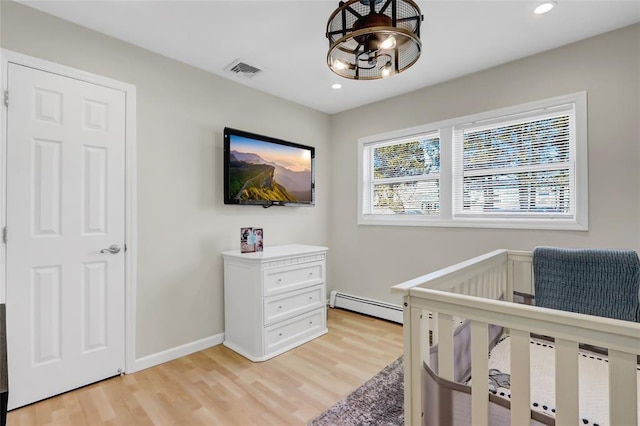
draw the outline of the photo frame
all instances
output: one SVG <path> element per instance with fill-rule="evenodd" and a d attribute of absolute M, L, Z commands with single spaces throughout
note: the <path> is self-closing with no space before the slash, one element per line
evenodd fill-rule
<path fill-rule="evenodd" d="M 245 253 L 262 252 L 264 248 L 264 233 L 262 228 L 242 227 L 240 230 L 241 239 L 240 237 L 240 247 L 241 253 Z"/>

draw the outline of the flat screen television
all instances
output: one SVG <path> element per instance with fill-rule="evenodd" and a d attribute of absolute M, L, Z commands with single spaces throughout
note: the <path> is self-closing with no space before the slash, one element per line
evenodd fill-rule
<path fill-rule="evenodd" d="M 315 200 L 314 165 L 316 148 L 231 128 L 224 128 L 224 204 L 230 204 L 272 206 L 314 206 Z"/>

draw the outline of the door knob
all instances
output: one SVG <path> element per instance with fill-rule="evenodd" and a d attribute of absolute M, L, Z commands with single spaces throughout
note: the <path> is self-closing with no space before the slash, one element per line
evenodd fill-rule
<path fill-rule="evenodd" d="M 109 248 L 100 250 L 100 253 L 109 253 L 114 254 L 119 253 L 121 249 L 117 244 L 114 244 L 109 247 Z"/>

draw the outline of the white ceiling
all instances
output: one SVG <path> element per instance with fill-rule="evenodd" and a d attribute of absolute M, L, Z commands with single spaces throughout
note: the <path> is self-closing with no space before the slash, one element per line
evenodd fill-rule
<path fill-rule="evenodd" d="M 421 88 L 547 50 L 640 21 L 640 1 L 598 1 L 558 0 L 556 9 L 546 15 L 535 15 L 531 12 L 540 1 L 515 0 L 507 1 L 491 1 L 475 0 L 417 1 L 424 16 L 421 32 L 422 54 L 417 63 L 405 72 L 384 80 L 366 81 L 347 80 L 332 73 L 326 65 L 328 42 L 325 36 L 327 20 L 339 2 L 334 0 L 180 1 L 51 1 L 18 0 L 26 5 L 251 87 L 327 113 L 335 113 Z M 227 72 L 225 68 L 237 59 L 264 70 L 250 79 Z M 342 89 L 332 89 L 331 84 L 342 83 Z"/>

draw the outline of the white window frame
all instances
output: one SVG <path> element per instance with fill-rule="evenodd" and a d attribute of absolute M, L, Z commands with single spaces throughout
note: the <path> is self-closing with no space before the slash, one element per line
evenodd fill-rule
<path fill-rule="evenodd" d="M 447 206 L 443 206 L 442 187 L 442 176 L 451 174 L 445 167 L 443 171 L 442 155 L 443 135 L 439 133 L 440 143 L 440 170 L 438 174 L 430 175 L 428 179 L 439 178 L 440 194 L 439 200 L 440 208 L 440 214 L 420 215 L 396 215 L 362 214 L 365 210 L 370 211 L 370 206 L 373 181 L 371 165 L 373 161 L 373 148 L 383 145 L 405 142 L 423 138 L 440 132 L 440 123 L 433 123 L 425 126 L 421 126 L 367 138 L 360 138 L 358 146 L 358 224 L 387 225 L 422 225 L 426 223 L 434 224 L 439 222 L 443 212 L 443 208 L 449 209 L 449 202 Z M 448 142 L 450 137 L 447 133 L 446 137 Z"/>
<path fill-rule="evenodd" d="M 428 226 L 445 227 L 571 230 L 588 231 L 588 174 L 587 93 L 584 91 L 571 94 L 480 113 L 358 139 L 358 211 L 357 224 L 362 225 Z M 568 104 L 574 104 L 575 157 L 574 162 L 575 184 L 575 212 L 570 218 L 551 214 L 546 217 L 516 217 L 509 215 L 498 217 L 480 217 L 473 215 L 454 215 L 453 200 L 454 185 L 461 185 L 461 178 L 454 176 L 454 129 L 472 123 L 485 122 L 550 110 Z M 440 215 L 389 215 L 369 214 L 367 210 L 368 190 L 370 192 L 371 146 L 386 142 L 391 142 L 413 138 L 438 131 L 440 138 Z"/>
<path fill-rule="evenodd" d="M 364 207 L 368 211 L 372 209 L 374 186 L 385 183 L 390 184 L 400 183 L 410 181 L 419 181 L 424 182 L 440 180 L 440 171 L 436 172 L 431 172 L 425 175 L 416 175 L 379 179 L 375 179 L 372 174 L 372 168 L 365 168 L 365 177 L 364 181 L 367 183 L 363 188 L 367 187 L 368 193 L 364 195 L 362 200 Z M 439 137 L 438 132 L 425 132 L 418 135 L 383 141 L 375 144 L 371 144 L 370 147 L 364 147 L 363 155 L 365 155 L 372 164 L 374 160 L 374 152 L 376 148 L 380 148 L 392 145 L 399 145 L 425 139 L 431 139 L 435 137 Z M 438 217 L 440 214 L 429 214 L 428 217 Z M 440 203 L 440 198 L 437 202 Z"/>

